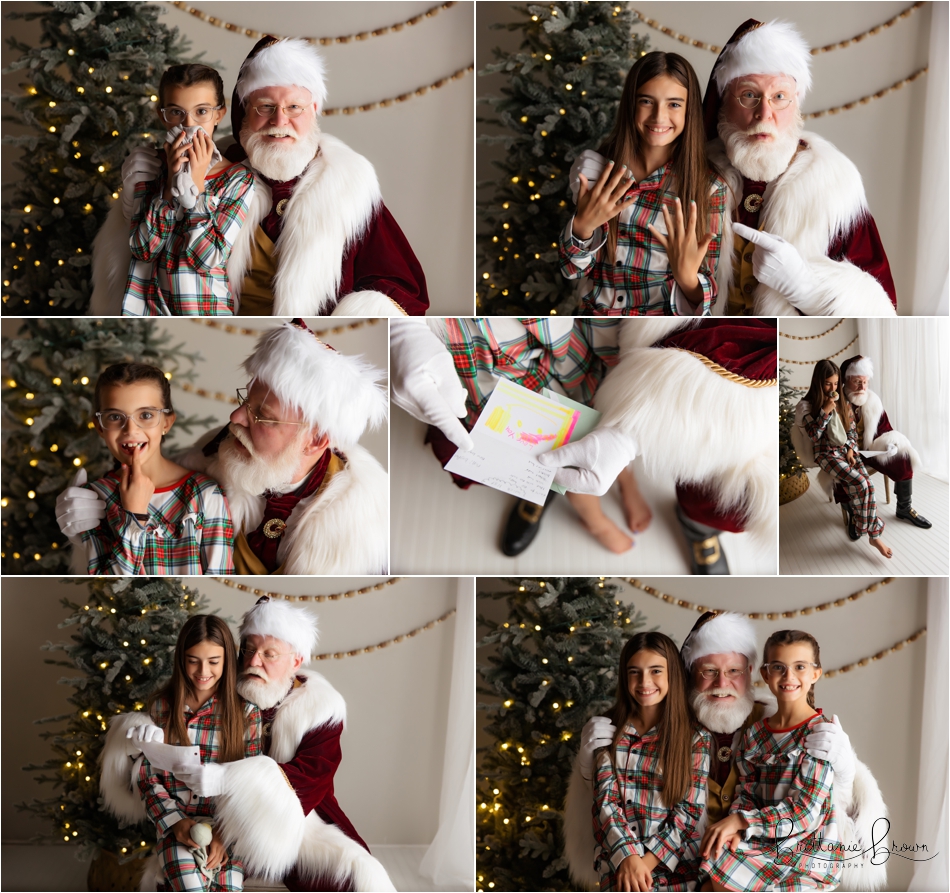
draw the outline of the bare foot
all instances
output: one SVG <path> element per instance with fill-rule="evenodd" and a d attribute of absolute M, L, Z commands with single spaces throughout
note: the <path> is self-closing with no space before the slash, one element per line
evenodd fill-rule
<path fill-rule="evenodd" d="M 577 511 L 583 524 L 594 537 L 609 550 L 618 554 L 624 553 L 633 547 L 634 541 L 628 536 L 609 518 L 601 510 L 599 497 L 589 495 L 567 492 L 567 498 Z"/>
<path fill-rule="evenodd" d="M 630 530 L 636 533 L 641 533 L 648 527 L 652 519 L 652 511 L 639 490 L 632 470 L 628 467 L 621 472 L 617 479 L 620 487 L 625 519 Z"/>
<path fill-rule="evenodd" d="M 890 559 L 893 553 L 891 548 L 884 544 L 880 537 L 869 538 L 870 544 L 882 554 L 886 558 Z"/>

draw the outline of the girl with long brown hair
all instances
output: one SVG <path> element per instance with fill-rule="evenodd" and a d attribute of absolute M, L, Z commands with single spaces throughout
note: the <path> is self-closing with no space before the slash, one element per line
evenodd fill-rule
<path fill-rule="evenodd" d="M 685 890 L 696 875 L 689 867 L 698 853 L 698 825 L 705 808 L 711 736 L 697 724 L 688 705 L 686 675 L 678 650 L 672 640 L 657 631 L 634 635 L 625 645 L 620 656 L 616 703 L 607 714 L 617 728 L 612 745 L 601 749 L 596 756 L 594 831 L 598 844 L 594 864 L 601 877 L 601 890 Z"/>
<path fill-rule="evenodd" d="M 833 768 L 829 762 L 810 756 L 804 743 L 814 724 L 823 722 L 822 710 L 815 708 L 814 685 L 822 674 L 819 645 L 814 636 L 799 630 L 782 630 L 772 634 L 764 646 L 761 674 L 777 700 L 776 713 L 749 726 L 738 745 L 736 763 L 739 777 L 730 815 L 708 828 L 703 840 L 700 873 L 709 877 L 703 889 L 735 891 L 833 889 L 841 881 L 843 861 L 832 798 Z"/>
<path fill-rule="evenodd" d="M 232 634 L 223 620 L 210 614 L 192 616 L 182 628 L 176 645 L 171 680 L 149 701 L 149 711 L 154 722 L 164 730 L 164 743 L 182 746 L 197 745 L 202 763 L 231 762 L 262 753 L 262 720 L 259 708 L 242 700 L 237 691 L 237 651 Z M 155 822 L 158 840 L 156 850 L 168 890 L 243 890 L 243 864 L 223 845 L 213 827 L 206 860 L 196 855 L 197 845 L 192 835 L 194 826 L 214 816 L 214 799 L 197 796 L 171 773 L 153 767 L 145 757 L 137 780 L 149 818 Z"/>
<path fill-rule="evenodd" d="M 860 455 L 858 433 L 850 405 L 845 397 L 839 368 L 832 360 L 824 359 L 815 364 L 809 389 L 802 401 L 801 412 L 805 431 L 814 444 L 815 462 L 836 481 L 842 484 L 848 496 L 849 533 L 855 540 L 867 533 L 871 545 L 886 558 L 892 558 L 892 551 L 881 538 L 885 523 L 878 517 L 873 485 Z"/>
<path fill-rule="evenodd" d="M 727 184 L 711 168 L 706 158 L 701 89 L 695 72 L 684 58 L 674 53 L 652 52 L 640 58 L 627 74 L 613 130 L 596 152 L 585 150 L 574 163 L 570 178 L 577 211 L 562 234 L 559 249 L 562 275 L 578 280 L 585 313 L 600 315 L 710 315 L 717 295 L 716 279 Z"/>

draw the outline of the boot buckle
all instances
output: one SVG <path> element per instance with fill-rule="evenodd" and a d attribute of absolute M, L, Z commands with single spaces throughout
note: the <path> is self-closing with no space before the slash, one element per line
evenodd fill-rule
<path fill-rule="evenodd" d="M 708 566 L 713 565 L 718 562 L 721 556 L 720 544 L 717 536 L 712 536 L 704 540 L 692 543 L 694 559 L 697 565 L 702 566 Z"/>
<path fill-rule="evenodd" d="M 530 524 L 534 524 L 538 523 L 544 510 L 544 506 L 531 503 L 525 500 L 520 500 L 518 507 L 518 513 L 521 518 Z"/>

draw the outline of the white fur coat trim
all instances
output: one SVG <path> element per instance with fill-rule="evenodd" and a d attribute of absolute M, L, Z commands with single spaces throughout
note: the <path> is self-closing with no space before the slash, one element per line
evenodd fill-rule
<path fill-rule="evenodd" d="M 847 261 L 832 261 L 825 254 L 836 235 L 845 233 L 869 213 L 861 176 L 856 166 L 830 142 L 812 133 L 802 133 L 801 138 L 808 146 L 798 152 L 785 172 L 766 187 L 761 215 L 761 229 L 783 238 L 792 244 L 811 268 L 816 284 L 812 299 L 802 310 L 808 315 L 882 317 L 896 316 L 895 310 L 882 286 L 874 277 Z M 729 161 L 722 141 L 717 138 L 707 144 L 707 153 L 729 186 L 722 245 L 732 246 L 734 242 L 732 223 L 736 203 L 742 196 L 742 176 Z M 762 316 L 797 315 L 796 309 L 779 293 L 759 283 L 754 293 L 756 314 Z M 720 263 L 717 277 L 720 298 L 716 303 L 720 313 L 733 279 L 732 263 Z"/>
<path fill-rule="evenodd" d="M 304 737 L 309 732 L 327 724 L 346 723 L 346 704 L 341 694 L 318 672 L 308 669 L 299 669 L 297 675 L 306 676 L 306 682 L 292 690 L 279 704 L 271 728 L 270 756 L 279 763 L 284 763 L 292 760 Z"/>
<path fill-rule="evenodd" d="M 920 466 L 920 457 L 906 436 L 895 430 L 885 432 L 879 437 L 875 437 L 884 410 L 881 398 L 874 392 L 869 390 L 866 403 L 862 408 L 864 427 L 862 438 L 862 448 L 866 450 L 886 450 L 891 443 L 895 444 L 898 448 L 897 455 L 907 458 L 915 470 Z"/>
<path fill-rule="evenodd" d="M 323 822 L 316 811 L 312 811 L 305 819 L 304 836 L 299 855 L 298 869 L 304 878 L 311 879 L 328 875 L 338 882 L 337 887 L 349 876 L 354 890 L 371 892 L 396 890 L 382 864 L 358 843 L 347 836 L 337 826 Z"/>
<path fill-rule="evenodd" d="M 779 492 L 775 484 L 775 459 L 778 448 L 778 429 L 774 421 L 777 387 L 751 388 L 727 380 L 706 367 L 697 357 L 682 351 L 660 348 L 638 347 L 630 349 L 627 339 L 632 327 L 625 327 L 620 333 L 621 361 L 606 375 L 595 397 L 595 407 L 603 413 L 601 425 L 615 427 L 632 437 L 651 477 L 705 485 L 711 489 L 721 510 L 740 507 L 746 516 L 746 530 L 774 541 Z"/>
<path fill-rule="evenodd" d="M 379 317 L 384 318 L 409 316 L 405 310 L 388 295 L 374 290 L 366 290 L 350 293 L 342 298 L 330 315 L 348 317 Z"/>
<path fill-rule="evenodd" d="M 137 757 L 142 753 L 137 744 L 126 737 L 132 728 L 153 724 L 150 716 L 143 712 L 134 712 L 115 716 L 110 720 L 104 746 L 99 758 L 100 772 L 100 790 L 105 808 L 124 823 L 135 824 L 146 820 L 145 806 L 141 798 L 133 772 L 138 766 Z"/>

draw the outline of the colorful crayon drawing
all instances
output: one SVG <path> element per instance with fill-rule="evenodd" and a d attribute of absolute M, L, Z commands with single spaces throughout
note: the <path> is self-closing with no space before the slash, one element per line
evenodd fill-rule
<path fill-rule="evenodd" d="M 556 448 L 568 442 L 579 417 L 579 412 L 506 381 L 502 381 L 497 384 L 492 397 L 496 404 L 483 420 L 484 427 L 494 435 L 534 453 L 543 444 L 544 450 Z"/>

